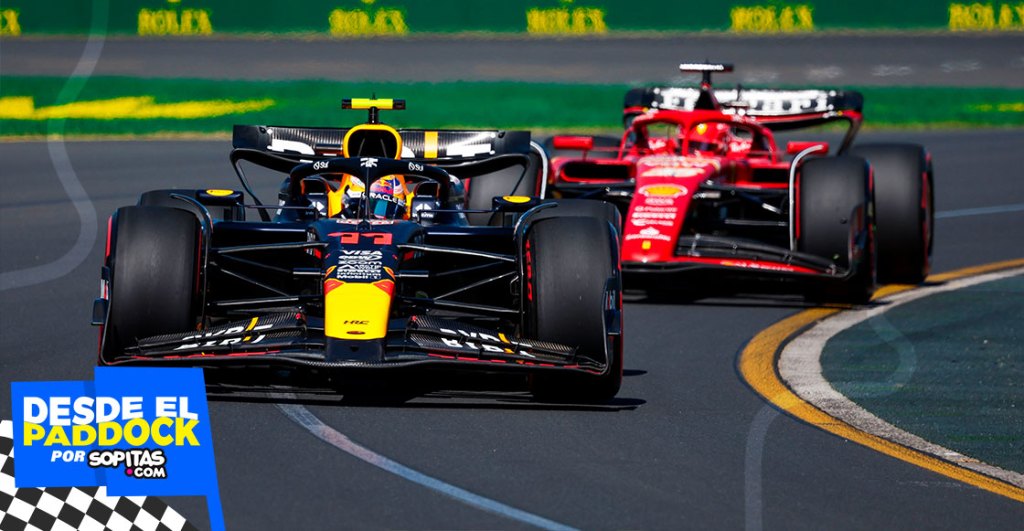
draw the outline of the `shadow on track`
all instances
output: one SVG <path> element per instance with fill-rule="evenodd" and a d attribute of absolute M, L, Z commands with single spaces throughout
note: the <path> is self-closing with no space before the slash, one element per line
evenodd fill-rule
<path fill-rule="evenodd" d="M 818 308 L 848 309 L 852 306 L 848 304 L 819 300 L 817 286 L 784 280 L 764 281 L 757 281 L 749 279 L 731 279 L 727 282 L 693 282 L 668 286 L 648 287 L 638 284 L 631 287 L 627 285 L 623 298 L 627 303 L 643 305 L 660 305 L 736 307 L 788 308 L 802 310 Z M 884 300 L 873 300 L 869 304 L 856 307 L 866 308 L 882 306 L 889 304 Z M 940 282 L 924 282 L 921 287 L 943 284 Z M 879 291 L 885 286 L 879 286 Z"/>
<path fill-rule="evenodd" d="M 525 379 L 476 374 L 472 378 L 453 376 L 433 380 L 428 384 L 402 379 L 337 382 L 293 382 L 284 384 L 265 382 L 253 384 L 208 380 L 207 389 L 209 401 L 308 405 L 354 407 L 382 407 L 424 409 L 459 409 L 588 411 L 603 412 L 631 411 L 646 403 L 643 399 L 618 397 L 603 403 L 537 401 L 527 390 Z M 646 374 L 644 370 L 625 370 L 624 377 L 634 377 Z M 282 398 L 281 394 L 292 394 L 295 398 Z"/>

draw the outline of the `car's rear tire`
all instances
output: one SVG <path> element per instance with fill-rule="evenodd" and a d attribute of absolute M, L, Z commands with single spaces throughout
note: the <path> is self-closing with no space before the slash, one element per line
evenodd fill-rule
<path fill-rule="evenodd" d="M 914 284 L 924 281 L 930 270 L 934 222 L 934 204 L 932 167 L 926 150 L 918 144 L 871 144 L 854 147 L 852 153 L 867 159 L 873 170 L 875 194 L 876 246 L 879 282 Z"/>
<path fill-rule="evenodd" d="M 609 336 L 605 320 L 609 302 L 621 311 L 621 292 L 617 250 L 613 228 L 604 220 L 592 217 L 557 217 L 533 221 L 525 240 L 524 256 L 528 273 L 524 283 L 526 337 L 578 347 L 580 354 L 606 363 L 608 368 L 602 375 L 572 374 L 559 372 L 539 373 L 532 378 L 531 389 L 537 398 L 564 401 L 605 401 L 615 396 L 621 386 L 623 365 L 620 336 Z"/>
<path fill-rule="evenodd" d="M 873 199 L 869 168 L 865 160 L 858 157 L 829 157 L 809 160 L 801 166 L 800 177 L 797 183 L 797 250 L 831 260 L 841 268 L 855 272 L 840 282 L 814 283 L 808 295 L 813 299 L 861 304 L 869 301 L 875 288 L 875 271 L 872 236 L 873 228 Z M 854 245 L 852 264 L 850 259 L 851 249 L 850 241 L 851 225 L 862 245 Z"/>
<path fill-rule="evenodd" d="M 199 297 L 196 282 L 200 251 L 197 219 L 188 212 L 172 208 L 151 206 L 121 207 L 115 214 L 109 261 L 110 273 L 109 309 L 105 325 L 102 361 L 108 362 L 142 337 L 195 330 Z"/>

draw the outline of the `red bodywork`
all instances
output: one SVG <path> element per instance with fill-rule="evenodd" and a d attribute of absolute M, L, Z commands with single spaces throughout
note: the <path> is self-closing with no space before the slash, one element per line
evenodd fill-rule
<path fill-rule="evenodd" d="M 799 193 L 799 160 L 796 169 L 794 191 L 790 193 L 791 159 L 785 159 L 776 144 L 773 129 L 796 128 L 838 119 L 848 121 L 851 127 L 841 149 L 847 147 L 862 119 L 859 109 L 795 111 L 781 113 L 721 107 L 709 87 L 701 87 L 712 109 L 673 110 L 663 103 L 659 108 L 630 106 L 628 95 L 625 115 L 628 126 L 617 148 L 595 148 L 579 137 L 554 137 L 548 188 L 565 197 L 594 197 L 616 202 L 625 215 L 621 246 L 623 269 L 642 272 L 677 272 L 701 268 L 726 268 L 768 273 L 835 276 L 844 274 L 822 257 L 799 256 L 792 234 L 799 234 L 798 219 L 790 214 L 793 197 Z M 740 198 L 750 204 L 732 205 L 717 212 L 707 206 L 727 196 Z M 792 142 L 789 148 L 800 151 L 819 145 L 818 155 L 828 154 L 827 144 L 820 142 Z M 581 150 L 581 154 L 564 155 L 566 149 Z M 715 239 L 710 248 L 704 243 Z"/>

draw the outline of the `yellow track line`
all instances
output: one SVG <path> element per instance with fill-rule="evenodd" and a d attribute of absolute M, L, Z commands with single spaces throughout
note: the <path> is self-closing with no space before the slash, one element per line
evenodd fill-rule
<path fill-rule="evenodd" d="M 796 418 L 834 434 L 887 455 L 1020 502 L 1024 502 L 1024 489 L 959 466 L 914 449 L 909 448 L 860 430 L 818 409 L 795 394 L 782 382 L 776 370 L 777 357 L 783 345 L 807 327 L 842 310 L 833 308 L 816 308 L 796 314 L 773 325 L 756 335 L 743 350 L 739 359 L 739 370 L 746 382 L 758 393 L 773 404 Z M 972 267 L 932 276 L 927 279 L 928 283 L 942 282 L 1016 267 L 1024 266 L 1024 258 Z M 887 285 L 877 291 L 873 300 L 914 289 L 914 285 Z"/>

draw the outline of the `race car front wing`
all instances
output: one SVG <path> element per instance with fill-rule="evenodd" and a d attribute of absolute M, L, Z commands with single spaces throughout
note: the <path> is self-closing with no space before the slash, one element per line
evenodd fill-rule
<path fill-rule="evenodd" d="M 391 320 L 387 337 L 379 340 L 348 340 L 324 337 L 322 320 L 295 311 L 262 315 L 197 331 L 141 338 L 136 345 L 125 349 L 125 355 L 111 361 L 111 365 L 138 364 L 167 364 L 215 367 L 236 365 L 291 366 L 324 369 L 370 369 L 434 365 L 487 365 L 488 371 L 533 370 L 568 370 L 600 375 L 608 370 L 607 364 L 578 352 L 575 347 L 548 342 L 509 337 L 503 333 L 451 319 L 423 315 Z"/>
<path fill-rule="evenodd" d="M 622 265 L 624 273 L 678 273 L 711 268 L 787 274 L 799 276 L 818 276 L 841 279 L 852 276 L 857 271 L 839 267 L 831 260 L 821 257 L 751 240 L 735 238 L 725 238 L 698 234 L 691 236 L 679 236 L 674 256 L 669 259 L 649 262 L 624 261 Z"/>

